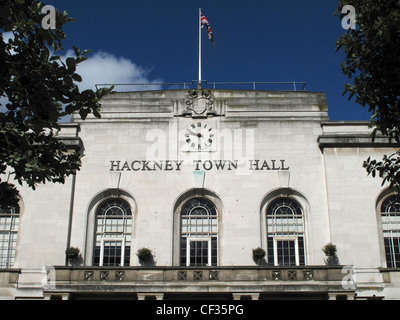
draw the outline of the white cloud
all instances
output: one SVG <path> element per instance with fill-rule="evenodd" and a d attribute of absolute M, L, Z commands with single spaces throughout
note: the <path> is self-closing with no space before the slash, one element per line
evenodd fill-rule
<path fill-rule="evenodd" d="M 100 51 L 89 56 L 87 60 L 79 64 L 78 63 L 77 72 L 82 77 L 83 81 L 78 83 L 80 90 L 90 89 L 94 90 L 96 84 L 123 84 L 146 83 L 162 83 L 161 79 L 150 80 L 149 75 L 151 70 L 139 66 L 127 58 L 119 57 L 106 52 Z M 118 86 L 114 89 L 117 91 L 128 91 L 143 90 L 143 86 Z M 68 51 L 62 58 L 64 61 L 69 56 L 74 57 L 74 53 L 72 51 Z M 151 90 L 160 89 L 160 86 L 154 85 L 149 87 Z"/>
<path fill-rule="evenodd" d="M 88 55 L 88 59 L 78 65 L 76 72 L 82 77 L 83 81 L 79 83 L 77 83 L 81 91 L 88 89 L 96 90 L 95 84 L 121 84 L 148 83 L 162 83 L 162 79 L 156 79 L 150 80 L 149 75 L 152 69 L 147 69 L 140 66 L 125 57 L 119 57 L 106 52 L 101 51 Z M 114 90 L 117 91 L 133 91 L 145 89 L 143 86 L 116 86 Z M 67 57 L 75 57 L 74 51 L 68 50 L 65 55 L 61 56 L 61 60 L 65 61 Z M 0 112 L 5 112 L 5 107 L 4 106 L 7 101 L 5 97 L 1 97 L 0 102 L 2 105 L 0 108 Z M 161 89 L 161 86 L 157 85 L 153 85 L 151 86 L 145 86 L 147 90 L 154 90 Z M 9 39 L 12 35 L 12 33 L 3 33 L 4 40 Z"/>
<path fill-rule="evenodd" d="M 162 83 L 161 79 L 150 80 L 149 75 L 152 69 L 147 69 L 139 66 L 127 58 L 121 57 L 116 57 L 115 55 L 102 51 L 101 51 L 88 55 L 88 59 L 78 65 L 77 72 L 82 76 L 83 80 L 79 85 L 80 90 L 90 89 L 94 90 L 96 84 L 123 84 L 146 83 Z M 118 86 L 115 90 L 117 91 L 128 90 L 144 90 L 143 86 Z M 64 62 L 67 57 L 75 57 L 73 50 L 68 50 L 65 54 L 60 57 Z M 10 39 L 13 39 L 13 32 L 5 32 L 3 35 L 3 41 L 6 42 Z M 148 87 L 153 90 L 157 89 L 161 89 L 160 86 L 153 85 Z"/>

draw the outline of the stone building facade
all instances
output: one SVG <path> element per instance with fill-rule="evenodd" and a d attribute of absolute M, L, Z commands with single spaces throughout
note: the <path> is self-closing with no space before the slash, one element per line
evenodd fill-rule
<path fill-rule="evenodd" d="M 83 153 L 82 169 L 63 184 L 45 184 L 33 191 L 22 186 L 20 206 L 12 212 L 1 212 L 0 298 L 5 299 L 166 299 L 339 299 L 400 298 L 400 207 L 390 190 L 381 186 L 381 181 L 367 176 L 361 164 L 370 156 L 378 159 L 397 150 L 398 146 L 381 137 L 372 142 L 368 122 L 330 122 L 324 93 L 298 91 L 198 90 L 119 92 L 102 100 L 102 119 L 91 117 L 83 121 L 76 114 L 70 123 L 63 124 L 59 136 L 71 149 Z M 328 265 L 322 248 L 328 243 L 336 244 L 338 264 Z M 143 248 L 151 249 L 153 260 L 140 262 L 136 253 Z M 80 259 L 67 260 L 65 252 L 68 247 L 80 248 Z M 255 248 L 264 249 L 265 258 L 255 259 L 252 253 Z"/>

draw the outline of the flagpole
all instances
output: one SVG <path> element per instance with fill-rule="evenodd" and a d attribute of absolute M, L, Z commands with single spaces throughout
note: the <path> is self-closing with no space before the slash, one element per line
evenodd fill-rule
<path fill-rule="evenodd" d="M 199 90 L 201 87 L 202 78 L 201 71 L 201 8 L 199 8 L 199 41 L 199 68 L 198 85 Z"/>

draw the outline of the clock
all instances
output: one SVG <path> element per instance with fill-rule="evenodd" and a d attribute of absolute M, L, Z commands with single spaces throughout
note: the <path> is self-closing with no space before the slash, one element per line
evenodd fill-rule
<path fill-rule="evenodd" d="M 193 150 L 204 150 L 208 148 L 212 145 L 214 137 L 214 133 L 212 128 L 206 123 L 199 122 L 195 122 L 188 125 L 185 132 L 185 140 L 188 146 Z"/>

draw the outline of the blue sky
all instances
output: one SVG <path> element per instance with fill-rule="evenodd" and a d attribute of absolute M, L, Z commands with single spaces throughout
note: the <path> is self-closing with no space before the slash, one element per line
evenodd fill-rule
<path fill-rule="evenodd" d="M 303 81 L 307 83 L 306 90 L 314 92 L 326 92 L 330 120 L 368 120 L 370 116 L 366 109 L 342 96 L 347 77 L 341 72 L 340 65 L 344 58 L 344 51 L 336 52 L 336 41 L 345 31 L 338 16 L 332 16 L 339 0 L 288 0 L 284 1 L 254 0 L 243 1 L 233 0 L 196 1 L 192 0 L 151 0 L 139 1 L 116 0 L 112 1 L 96 0 L 77 1 L 49 0 L 45 3 L 67 13 L 76 20 L 64 26 L 67 37 L 63 44 L 64 49 L 72 49 L 72 45 L 92 50 L 88 60 L 83 63 L 78 71 L 85 79 L 83 86 L 93 87 L 94 83 L 177 82 L 189 82 L 198 78 L 198 8 L 202 8 L 213 30 L 215 47 L 209 42 L 206 31 L 202 30 L 202 79 L 211 82 L 272 82 Z"/>

